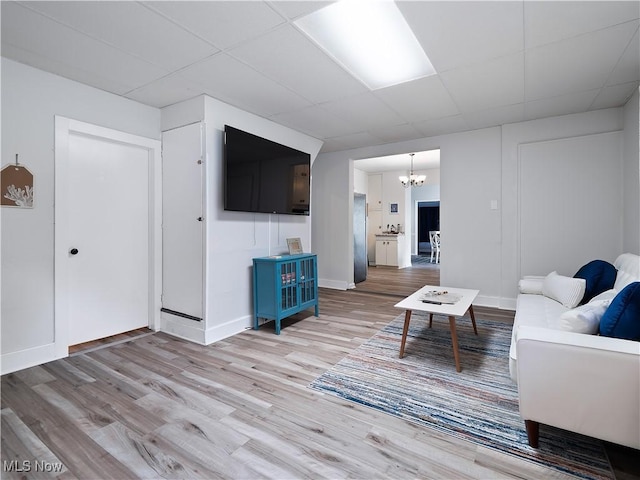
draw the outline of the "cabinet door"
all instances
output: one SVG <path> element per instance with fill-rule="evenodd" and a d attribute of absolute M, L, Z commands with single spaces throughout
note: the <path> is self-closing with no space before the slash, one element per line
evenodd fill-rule
<path fill-rule="evenodd" d="M 391 240 L 387 242 L 386 248 L 387 247 L 386 251 L 387 255 L 387 265 L 394 266 L 399 266 L 398 259 L 398 240 Z"/>
<path fill-rule="evenodd" d="M 201 123 L 196 123 L 164 132 L 162 136 L 163 154 L 163 293 L 162 307 L 167 309 L 199 318 L 203 318 L 203 187 L 202 157 L 203 145 Z"/>
<path fill-rule="evenodd" d="M 371 263 L 377 263 L 376 258 L 376 234 L 380 234 L 382 231 L 382 212 L 369 210 L 368 215 L 367 227 L 368 231 L 367 248 L 368 246 L 368 258 Z"/>
<path fill-rule="evenodd" d="M 375 247 L 375 253 L 376 265 L 387 265 L 387 260 L 386 241 L 380 240 L 376 240 Z"/>
<path fill-rule="evenodd" d="M 368 176 L 368 194 L 369 210 L 382 210 L 382 174 L 373 174 Z"/>

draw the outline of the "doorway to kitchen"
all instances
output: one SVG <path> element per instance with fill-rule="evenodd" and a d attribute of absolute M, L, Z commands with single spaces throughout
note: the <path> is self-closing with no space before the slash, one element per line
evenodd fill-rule
<path fill-rule="evenodd" d="M 418 255 L 425 256 L 430 256 L 432 249 L 430 238 L 430 232 L 435 231 L 440 231 L 440 201 L 430 201 L 426 202 L 417 202 L 417 249 Z"/>

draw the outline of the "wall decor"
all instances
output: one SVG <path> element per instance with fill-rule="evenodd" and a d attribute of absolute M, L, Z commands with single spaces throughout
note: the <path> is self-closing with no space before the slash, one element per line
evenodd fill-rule
<path fill-rule="evenodd" d="M 5 165 L 0 172 L 0 192 L 2 193 L 0 204 L 2 206 L 22 208 L 33 208 L 34 192 L 34 177 L 27 167 L 18 163 L 18 155 L 17 153 L 15 163 Z"/>
<path fill-rule="evenodd" d="M 389 206 L 389 213 L 392 214 L 398 214 L 399 212 L 398 207 L 398 203 L 390 203 Z"/>

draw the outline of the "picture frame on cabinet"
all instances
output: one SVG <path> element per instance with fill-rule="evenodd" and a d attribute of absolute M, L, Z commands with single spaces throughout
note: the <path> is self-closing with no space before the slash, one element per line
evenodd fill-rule
<path fill-rule="evenodd" d="M 287 238 L 287 242 L 289 253 L 290 255 L 301 254 L 303 253 L 302 244 L 300 238 L 294 237 L 296 238 Z"/>

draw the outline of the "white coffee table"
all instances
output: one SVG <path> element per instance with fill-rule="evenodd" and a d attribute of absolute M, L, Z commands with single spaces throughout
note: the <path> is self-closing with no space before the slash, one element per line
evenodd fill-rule
<path fill-rule="evenodd" d="M 407 334 L 410 322 L 412 310 L 420 311 L 430 313 L 429 326 L 431 328 L 434 313 L 448 316 L 449 320 L 451 335 L 454 356 L 457 372 L 461 371 L 458 347 L 455 318 L 464 316 L 468 311 L 470 315 L 475 334 L 477 335 L 477 331 L 472 304 L 479 292 L 478 290 L 426 285 L 394 306 L 406 310 L 401 344 L 400 349 L 399 357 L 403 359 Z M 436 294 L 427 296 L 428 292 L 448 292 L 448 297 L 460 297 L 454 304 L 444 303 L 425 303 L 422 299 L 427 297 L 429 302 L 437 302 L 439 296 Z"/>

